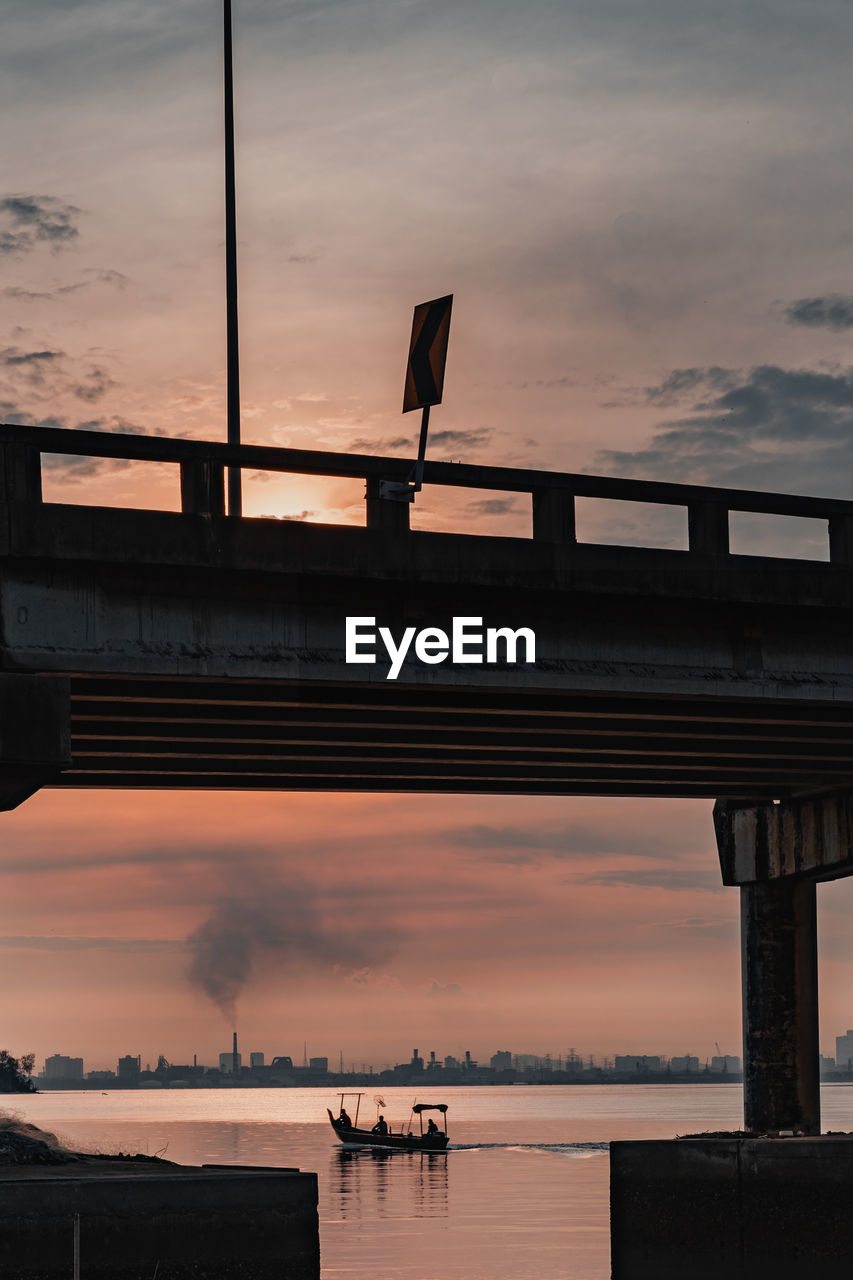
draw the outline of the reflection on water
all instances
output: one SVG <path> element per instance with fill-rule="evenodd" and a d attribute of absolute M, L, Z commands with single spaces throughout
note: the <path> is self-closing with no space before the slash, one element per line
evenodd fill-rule
<path fill-rule="evenodd" d="M 235 1121 L 224 1121 L 216 1127 L 215 1146 L 208 1148 L 208 1154 L 205 1163 L 229 1163 L 236 1164 L 258 1162 L 257 1157 L 245 1128 Z"/>
<path fill-rule="evenodd" d="M 352 1149 L 336 1148 L 332 1154 L 328 1182 L 331 1209 L 337 1209 L 342 1220 L 363 1216 L 365 1200 L 375 1204 L 377 1217 L 404 1215 L 419 1218 L 447 1218 L 449 1211 L 449 1174 L 447 1153 L 408 1152 L 366 1148 Z"/>
<path fill-rule="evenodd" d="M 620 1138 L 672 1138 L 676 1133 L 740 1127 L 743 1099 L 738 1085 L 452 1087 L 441 1098 L 449 1104 L 451 1144 L 446 1154 L 342 1149 L 329 1128 L 325 1107 L 336 1098 L 323 1089 L 196 1090 L 51 1093 L 15 1097 L 10 1107 L 27 1121 L 60 1134 L 73 1145 L 104 1151 L 165 1150 L 168 1158 L 188 1164 L 227 1163 L 297 1167 L 318 1172 L 322 1280 L 605 1280 L 609 1277 L 608 1142 Z M 837 1085 L 822 1090 L 822 1106 L 826 1128 L 853 1130 L 853 1086 Z M 389 1110 L 407 1110 L 413 1100 L 407 1090 L 386 1091 Z"/>

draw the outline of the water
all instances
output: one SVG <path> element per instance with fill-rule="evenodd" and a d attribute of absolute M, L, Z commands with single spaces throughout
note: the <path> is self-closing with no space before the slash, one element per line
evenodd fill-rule
<path fill-rule="evenodd" d="M 294 1166 L 319 1173 L 322 1280 L 606 1280 L 609 1275 L 608 1168 L 607 1143 L 616 1138 L 670 1138 L 679 1133 L 736 1128 L 743 1122 L 739 1084 L 650 1086 L 526 1086 L 447 1088 L 435 1100 L 422 1089 L 421 1100 L 447 1101 L 451 1148 L 443 1155 L 346 1151 L 337 1144 L 326 1119 L 325 1106 L 337 1107 L 337 1094 L 328 1089 L 277 1089 L 85 1092 L 51 1093 L 6 1100 L 8 1110 L 65 1138 L 74 1147 L 108 1152 L 141 1151 L 188 1163 L 239 1163 Z M 853 1085 L 832 1085 L 822 1089 L 824 1128 L 853 1130 Z M 395 1127 L 407 1119 L 415 1090 L 383 1089 L 384 1113 Z M 370 1092 L 362 1101 L 361 1122 L 376 1117 Z"/>

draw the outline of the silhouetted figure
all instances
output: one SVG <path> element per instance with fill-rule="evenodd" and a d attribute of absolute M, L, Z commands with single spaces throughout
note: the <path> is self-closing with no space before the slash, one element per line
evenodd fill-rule
<path fill-rule="evenodd" d="M 439 1129 L 437 1125 L 431 1117 L 428 1121 L 427 1132 L 427 1136 L 439 1133 Z"/>
<path fill-rule="evenodd" d="M 386 1135 L 388 1132 L 388 1126 L 383 1115 L 380 1114 L 377 1122 L 372 1129 L 372 1133 L 380 1135 Z"/>
<path fill-rule="evenodd" d="M 338 1122 L 340 1128 L 349 1129 L 353 1128 L 351 1119 L 343 1106 L 341 1106 Z"/>

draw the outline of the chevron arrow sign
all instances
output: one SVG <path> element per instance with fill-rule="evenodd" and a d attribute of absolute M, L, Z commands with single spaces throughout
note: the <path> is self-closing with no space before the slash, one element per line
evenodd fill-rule
<path fill-rule="evenodd" d="M 403 412 L 441 403 L 453 294 L 415 306 L 405 383 Z"/>

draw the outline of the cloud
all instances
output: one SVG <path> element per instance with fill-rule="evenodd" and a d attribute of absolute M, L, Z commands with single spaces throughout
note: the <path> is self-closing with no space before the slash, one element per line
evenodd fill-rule
<path fill-rule="evenodd" d="M 633 830 L 609 830 L 605 827 L 586 827 L 582 825 L 571 824 L 558 828 L 522 828 L 508 825 L 502 826 L 474 825 L 446 832 L 446 838 L 461 847 L 479 851 L 481 858 L 489 861 L 522 865 L 537 862 L 544 855 L 557 859 L 583 858 L 590 854 L 625 854 L 658 857 L 667 851 L 679 852 L 685 848 L 685 838 L 676 832 L 664 833 L 656 830 L 647 834 Z"/>
<path fill-rule="evenodd" d="M 429 436 L 429 444 L 439 447 L 444 446 L 449 446 L 461 448 L 477 448 L 481 447 L 489 442 L 493 433 L 489 428 L 482 427 L 466 430 L 442 430 L 431 432 Z"/>
<path fill-rule="evenodd" d="M 384 972 L 376 972 L 369 965 L 343 974 L 345 982 L 361 989 L 369 988 L 384 993 L 398 993 L 403 991 L 403 986 L 398 979 Z M 336 973 L 341 971 L 341 966 L 335 966 Z"/>
<path fill-rule="evenodd" d="M 703 891 L 722 892 L 724 888 L 718 870 L 713 869 L 660 867 L 652 869 L 621 869 L 583 874 L 576 879 L 588 885 L 614 886 L 645 889 L 659 889 L 694 892 Z"/>
<path fill-rule="evenodd" d="M 284 521 L 306 522 L 311 520 L 320 514 L 319 510 L 310 510 L 306 509 L 298 513 L 280 514 L 263 513 L 257 518 Z"/>
<path fill-rule="evenodd" d="M 80 382 L 73 389 L 73 394 L 78 398 L 90 403 L 97 401 L 108 391 L 114 388 L 117 384 L 102 368 L 93 368 L 84 377 L 84 381 Z"/>
<path fill-rule="evenodd" d="M 444 447 L 459 448 L 480 448 L 490 442 L 493 433 L 490 428 L 483 427 L 466 430 L 439 430 L 429 434 L 427 448 L 429 454 L 431 449 Z M 415 435 L 380 438 L 361 437 L 351 440 L 351 449 L 361 452 L 376 453 L 406 449 L 413 454 L 417 451 Z"/>
<path fill-rule="evenodd" d="M 693 934 L 700 938 L 718 936 L 722 938 L 736 938 L 739 930 L 739 922 L 737 916 L 734 912 L 731 918 L 695 917 L 649 922 L 649 926 L 656 932 L 677 929 L 689 934 Z"/>
<path fill-rule="evenodd" d="M 62 285 L 58 285 L 48 289 L 34 290 L 18 286 L 7 286 L 2 291 L 2 296 L 12 300 L 25 302 L 36 301 L 46 301 L 53 302 L 62 297 L 76 294 L 100 284 L 117 288 L 123 292 L 129 283 L 129 278 L 117 270 L 87 268 L 84 272 L 93 278 Z"/>
<path fill-rule="evenodd" d="M 58 252 L 76 239 L 80 235 L 75 221 L 81 210 L 52 196 L 9 195 L 0 199 L 0 254 L 19 256 L 32 250 L 40 243 L 47 243 L 54 252 Z"/>
<path fill-rule="evenodd" d="M 0 859 L 0 874 L 43 874 L 52 877 L 58 874 L 94 871 L 101 875 L 114 868 L 127 867 L 138 869 L 156 867 L 173 868 L 178 865 L 230 868 L 237 861 L 261 857 L 265 851 L 260 847 L 249 849 L 229 843 L 217 844 L 206 843 L 201 848 L 176 846 L 164 841 L 157 844 L 125 847 L 110 847 L 94 850 L 86 846 L 74 849 L 63 849 L 59 855 L 53 856 L 42 847 L 23 856 L 15 857 L 4 854 Z"/>
<path fill-rule="evenodd" d="M 544 389 L 567 388 L 573 388 L 579 385 L 580 379 L 567 375 L 563 375 L 545 379 L 538 379 L 531 381 L 524 380 L 516 383 L 508 384 L 518 390 L 526 390 L 532 387 Z"/>
<path fill-rule="evenodd" d="M 300 512 L 286 514 L 280 517 L 283 520 L 301 522 L 309 521 L 317 517 L 320 513 L 318 510 L 304 509 Z"/>
<path fill-rule="evenodd" d="M 38 291 L 30 290 L 17 286 L 7 286 L 2 291 L 2 296 L 15 301 L 54 301 L 58 291 Z"/>
<path fill-rule="evenodd" d="M 41 456 L 42 473 L 53 473 L 59 480 L 72 482 L 107 472 L 123 470 L 132 465 L 130 460 L 93 457 L 84 455 L 43 452 Z M 32 416 L 21 412 L 15 404 L 7 403 L 5 407 L 4 419 L 8 424 L 69 431 L 100 431 L 122 433 L 134 432 L 138 429 L 116 417 L 109 419 L 91 419 L 71 423 L 67 418 L 53 415 L 34 420 Z"/>
<path fill-rule="evenodd" d="M 130 282 L 129 277 L 114 268 L 86 268 L 85 272 L 95 277 L 92 282 L 116 287 L 121 291 L 125 290 Z M 71 288 L 76 286 L 65 287 Z"/>
<path fill-rule="evenodd" d="M 98 430 L 126 433 L 139 431 L 137 426 L 116 414 L 78 419 L 75 412 L 81 401 L 89 407 L 98 404 L 119 386 L 105 365 L 104 353 L 95 349 L 82 359 L 75 359 L 62 350 L 46 345 L 26 349 L 12 344 L 0 349 L 0 405 L 4 422 L 11 424 L 71 430 Z M 123 469 L 129 465 L 127 461 L 44 454 L 43 467 L 64 479 L 77 480 L 103 471 Z M 156 428 L 154 434 L 166 434 Z"/>
<path fill-rule="evenodd" d="M 56 474 L 59 479 L 72 482 L 110 471 L 122 470 L 130 465 L 129 460 L 96 458 L 83 455 L 45 453 L 41 455 L 43 471 Z M 97 429 L 91 422 L 79 424 L 69 429 Z"/>
<path fill-rule="evenodd" d="M 476 500 L 468 504 L 468 511 L 476 515 L 505 515 L 515 511 L 516 498 L 495 498 L 489 499 Z"/>
<path fill-rule="evenodd" d="M 809 327 L 825 328 L 838 332 L 853 328 L 853 295 L 845 295 L 834 293 L 822 297 L 804 298 L 792 302 L 785 307 L 784 314 L 788 323 Z"/>
<path fill-rule="evenodd" d="M 669 373 L 659 385 L 644 388 L 644 399 L 649 403 L 665 406 L 679 402 L 702 386 L 723 390 L 729 390 L 736 378 L 732 371 L 716 366 L 706 368 L 694 368 L 676 369 Z"/>
<path fill-rule="evenodd" d="M 667 404 L 686 396 L 690 402 L 687 415 L 659 423 L 648 446 L 635 451 L 601 451 L 596 464 L 609 472 L 765 489 L 795 488 L 801 492 L 812 490 L 847 494 L 851 469 L 849 442 L 853 428 L 853 369 L 829 372 L 809 369 L 791 369 L 769 364 L 742 371 L 717 368 L 675 370 L 658 386 L 645 389 L 649 403 Z"/>
<path fill-rule="evenodd" d="M 442 984 L 434 980 L 431 983 L 427 994 L 432 997 L 444 997 L 457 998 L 463 995 L 463 988 L 457 983 L 453 982 Z"/>
<path fill-rule="evenodd" d="M 18 347 L 8 347 L 0 350 L 0 366 L 13 372 L 24 374 L 30 383 L 39 386 L 43 385 L 48 372 L 55 369 L 64 356 L 65 352 L 54 350 L 21 351 Z"/>
<path fill-rule="evenodd" d="M 390 438 L 379 438 L 359 437 L 352 440 L 351 446 L 354 451 L 365 453 L 375 453 L 379 454 L 404 449 L 414 453 L 416 446 L 413 438 L 402 436 Z"/>
<path fill-rule="evenodd" d="M 131 953 L 148 952 L 187 952 L 187 941 L 179 939 L 155 939 L 49 935 L 45 936 L 21 936 L 7 935 L 0 937 L 0 948 L 5 949 L 57 952 L 95 950 L 117 951 Z"/>

